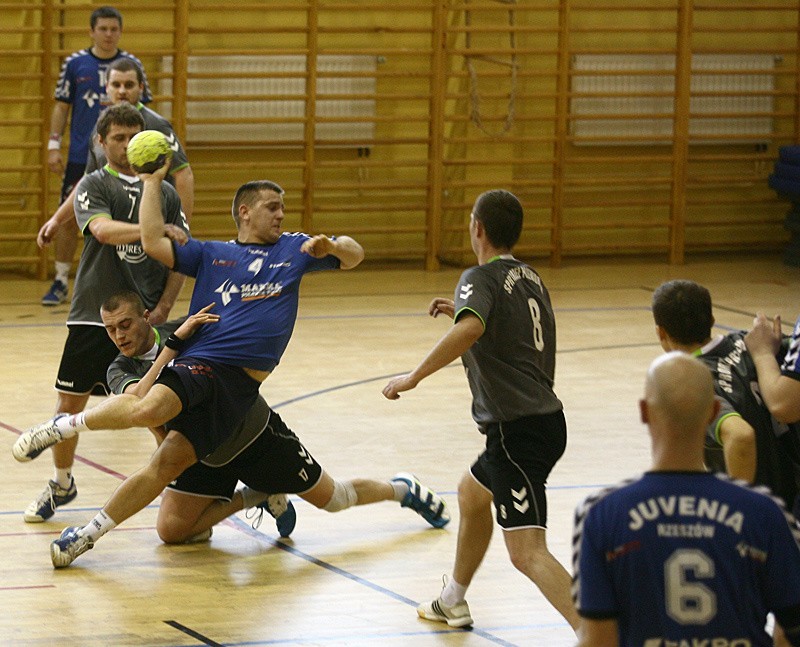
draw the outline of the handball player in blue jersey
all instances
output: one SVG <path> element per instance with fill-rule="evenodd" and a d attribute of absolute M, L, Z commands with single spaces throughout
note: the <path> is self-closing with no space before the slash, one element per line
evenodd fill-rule
<path fill-rule="evenodd" d="M 90 142 L 90 136 L 102 109 L 110 104 L 105 92 L 108 66 L 120 58 L 128 58 L 141 68 L 141 62 L 133 55 L 118 48 L 122 32 L 122 15 L 115 7 L 103 6 L 94 10 L 90 17 L 90 36 L 93 43 L 91 47 L 74 52 L 64 60 L 55 89 L 55 100 L 51 116 L 48 150 L 48 165 L 52 174 L 63 174 L 61 202 L 65 202 L 84 174 Z M 77 230 L 72 221 L 67 221 L 67 225 L 56 232 L 55 266 L 56 272 L 55 280 L 41 301 L 44 306 L 53 306 L 64 302 L 68 295 L 68 277 L 77 244 Z M 71 109 L 69 157 L 65 168 L 61 154 L 61 141 Z M 147 80 L 143 77 L 142 103 L 150 102 L 151 95 Z"/>
<path fill-rule="evenodd" d="M 800 645 L 800 537 L 796 523 L 780 501 L 765 488 L 756 488 L 704 469 L 703 449 L 706 426 L 716 417 L 719 407 L 709 370 L 701 361 L 677 350 L 657 358 L 648 370 L 644 397 L 640 402 L 640 415 L 651 436 L 652 466 L 649 472 L 591 496 L 575 511 L 573 595 L 581 618 L 579 647 L 681 647 L 686 646 L 769 647 L 774 641 L 766 632 L 767 614 L 773 612 L 791 645 Z"/>
<path fill-rule="evenodd" d="M 67 528 L 50 547 L 54 567 L 66 567 L 105 533 L 150 503 L 169 483 L 190 466 L 212 454 L 231 437 L 258 398 L 260 385 L 280 361 L 296 321 L 300 281 L 305 272 L 353 268 L 363 260 L 363 249 L 353 238 L 283 233 L 281 227 L 284 216 L 283 189 L 269 181 L 249 182 L 238 189 L 231 208 L 238 231 L 237 239 L 226 243 L 191 239 L 184 245 L 175 245 L 165 236 L 160 191 L 168 169 L 164 166 L 152 174 L 144 174 L 140 210 L 141 241 L 147 255 L 175 271 L 196 278 L 190 309 L 195 314 L 213 302 L 218 321 L 185 340 L 171 336 L 164 345 L 178 352 L 177 358 L 162 370 L 156 382 L 143 398 L 122 393 L 79 416 L 59 416 L 22 434 L 12 452 L 19 461 L 31 460 L 47 447 L 91 429 L 167 426 L 168 432 L 149 464 L 127 479 L 91 523 L 82 528 Z M 334 512 L 351 506 L 393 499 L 421 514 L 434 527 L 443 527 L 449 520 L 443 500 L 405 472 L 386 482 L 365 481 L 361 491 L 354 482 L 342 483 L 322 472 L 316 482 L 309 477 L 308 490 L 280 488 L 279 492 L 299 492 L 313 505 Z"/>

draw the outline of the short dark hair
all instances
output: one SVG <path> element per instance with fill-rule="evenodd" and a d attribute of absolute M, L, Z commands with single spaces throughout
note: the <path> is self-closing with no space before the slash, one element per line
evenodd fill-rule
<path fill-rule="evenodd" d="M 123 72 L 136 71 L 137 79 L 139 85 L 144 85 L 144 74 L 142 68 L 134 60 L 127 57 L 121 57 L 112 62 L 107 69 L 107 79 L 111 71 L 118 71 Z"/>
<path fill-rule="evenodd" d="M 498 248 L 511 249 L 517 242 L 521 234 L 523 217 L 523 208 L 517 197 L 508 191 L 498 189 L 485 192 L 478 197 L 473 208 L 473 217 L 483 225 L 490 243 Z"/>
<path fill-rule="evenodd" d="M 262 191 L 269 190 L 276 192 L 280 195 L 284 195 L 284 190 L 277 184 L 271 181 L 265 180 L 255 180 L 244 184 L 237 190 L 232 203 L 232 215 L 238 230 L 239 224 L 239 218 L 238 209 L 241 204 L 252 205 Z"/>
<path fill-rule="evenodd" d="M 93 31 L 99 19 L 104 18 L 116 19 L 119 23 L 120 29 L 122 28 L 123 22 L 122 16 L 119 10 L 112 6 L 101 6 L 93 11 L 90 17 L 90 26 Z"/>
<path fill-rule="evenodd" d="M 97 123 L 97 132 L 104 140 L 107 135 L 111 125 L 126 126 L 139 126 L 141 131 L 145 129 L 145 122 L 139 110 L 127 102 L 124 102 L 117 105 L 111 106 L 107 108 L 101 113 Z"/>
<path fill-rule="evenodd" d="M 702 344 L 709 339 L 714 321 L 712 310 L 712 300 L 709 290 L 691 280 L 672 280 L 662 284 L 654 291 L 652 299 L 652 311 L 655 323 L 659 326 L 673 339 L 682 344 Z"/>
<path fill-rule="evenodd" d="M 140 316 L 144 316 L 145 307 L 140 297 L 136 292 L 129 290 L 123 290 L 112 295 L 105 300 L 101 306 L 101 311 L 111 312 L 116 310 L 125 305 L 132 305 L 136 314 Z"/>

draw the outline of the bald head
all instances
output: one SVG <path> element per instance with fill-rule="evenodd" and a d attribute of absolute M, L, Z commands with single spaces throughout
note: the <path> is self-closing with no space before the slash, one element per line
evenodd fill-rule
<path fill-rule="evenodd" d="M 644 399 L 642 403 L 642 418 L 651 428 L 651 432 L 668 434 L 672 438 L 690 442 L 702 442 L 704 428 L 710 421 L 715 412 L 716 404 L 711 373 L 702 362 L 687 354 L 675 351 L 661 355 L 651 365 L 647 374 Z"/>

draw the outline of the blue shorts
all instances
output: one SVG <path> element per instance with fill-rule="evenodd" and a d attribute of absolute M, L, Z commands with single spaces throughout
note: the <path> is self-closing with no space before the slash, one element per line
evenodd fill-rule
<path fill-rule="evenodd" d="M 538 527 L 546 529 L 547 517 L 547 506 L 545 492 L 546 481 L 552 469 L 563 454 L 566 447 L 566 423 L 562 410 L 552 414 L 528 416 L 513 421 L 490 424 L 484 427 L 486 434 L 486 449 L 471 467 L 471 473 L 480 484 L 492 493 L 499 525 L 505 529 Z"/>
<path fill-rule="evenodd" d="M 258 396 L 260 383 L 249 376 L 242 368 L 190 357 L 181 357 L 163 369 L 157 381 L 171 389 L 181 399 L 182 411 L 166 424 L 167 430 L 176 430 L 186 437 L 194 447 L 197 459 L 201 460 L 212 452 L 232 434 L 241 423 Z"/>

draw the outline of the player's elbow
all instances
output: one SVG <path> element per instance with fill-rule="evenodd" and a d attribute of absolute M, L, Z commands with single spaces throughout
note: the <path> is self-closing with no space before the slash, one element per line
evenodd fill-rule
<path fill-rule="evenodd" d="M 783 399 L 770 404 L 770 412 L 777 421 L 784 424 L 788 424 L 800 421 L 800 396 L 796 399 Z"/>

